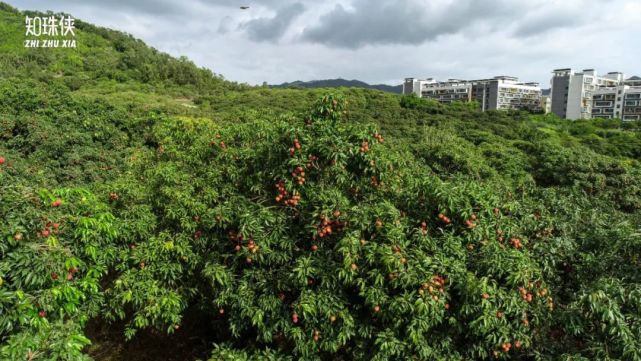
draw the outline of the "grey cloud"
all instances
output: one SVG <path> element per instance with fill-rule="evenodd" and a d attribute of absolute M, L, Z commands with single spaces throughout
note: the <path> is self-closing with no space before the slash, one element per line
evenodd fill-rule
<path fill-rule="evenodd" d="M 517 24 L 513 34 L 518 37 L 530 37 L 548 32 L 554 30 L 564 28 L 572 28 L 590 21 L 584 11 L 581 16 L 573 16 L 567 13 L 558 11 L 553 13 L 541 13 L 528 19 L 525 19 Z"/>
<path fill-rule="evenodd" d="M 18 6 L 21 9 L 36 9 L 40 8 L 57 9 L 64 9 L 65 12 L 71 12 L 70 9 L 81 7 L 97 9 L 104 8 L 110 11 L 117 11 L 125 13 L 133 11 L 160 16 L 167 15 L 186 14 L 190 12 L 192 4 L 187 4 L 169 0 L 150 1 L 110 0 L 108 3 L 100 0 L 68 0 L 64 2 L 54 3 L 47 0 L 22 0 Z"/>
<path fill-rule="evenodd" d="M 231 30 L 231 25 L 233 21 L 232 17 L 226 16 L 221 20 L 218 28 L 217 33 L 223 35 L 227 33 Z"/>
<path fill-rule="evenodd" d="M 457 33 L 478 22 L 488 23 L 505 19 L 509 19 L 523 9 L 524 5 L 519 2 L 503 0 L 463 0 L 452 2 L 448 5 L 437 7 L 434 2 L 416 0 L 402 0 L 374 5 L 368 0 L 356 0 L 350 10 L 338 4 L 331 12 L 321 16 L 319 24 L 306 28 L 302 35 L 302 40 L 343 48 L 357 48 L 367 45 L 396 44 L 420 44 L 443 35 Z"/>
<path fill-rule="evenodd" d="M 249 21 L 240 26 L 245 29 L 248 35 L 251 40 L 260 42 L 265 41 L 276 41 L 284 35 L 293 20 L 294 20 L 305 11 L 305 7 L 300 3 L 294 3 L 280 8 L 275 16 L 271 18 L 260 18 Z"/>
<path fill-rule="evenodd" d="M 90 23 L 128 32 L 158 49 L 176 56 L 186 55 L 200 66 L 205 66 L 229 79 L 254 84 L 342 77 L 376 83 L 386 81 L 397 85 L 406 76 L 476 78 L 504 73 L 547 84 L 551 69 L 567 66 L 578 68 L 593 67 L 601 71 L 613 69 L 638 75 L 640 48 L 628 45 L 637 43 L 641 25 L 638 19 L 639 0 L 481 0 L 133 0 L 1 0 L 21 9 L 64 11 Z M 302 3 L 307 10 L 294 19 L 284 21 L 285 27 L 267 26 L 282 12 L 281 7 L 292 2 Z M 551 29 L 557 30 L 550 39 L 531 37 Z M 271 31 L 271 38 L 281 41 L 252 41 L 250 30 L 258 40 Z M 601 52 L 586 52 L 594 44 L 600 44 Z M 241 26 L 252 19 L 257 20 L 251 28 Z M 240 10 L 239 6 L 250 6 L 249 10 Z M 568 23 L 578 18 L 577 24 Z"/>

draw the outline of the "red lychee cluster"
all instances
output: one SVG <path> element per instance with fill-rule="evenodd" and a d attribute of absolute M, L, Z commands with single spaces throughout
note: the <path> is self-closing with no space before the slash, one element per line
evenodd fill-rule
<path fill-rule="evenodd" d="M 41 231 L 37 232 L 37 236 L 45 238 L 50 237 L 51 233 L 55 234 L 59 234 L 60 230 L 60 224 L 58 223 L 54 223 L 47 221 L 45 224 L 45 226 Z M 23 239 L 21 234 L 18 234 L 13 238 L 17 240 Z"/>
<path fill-rule="evenodd" d="M 369 145 L 368 141 L 363 141 L 359 150 L 360 150 L 361 153 L 365 153 L 369 151 Z"/>
<path fill-rule="evenodd" d="M 302 196 L 297 192 L 295 190 L 290 198 L 289 195 L 285 188 L 284 181 L 280 180 L 275 186 L 279 194 L 275 197 L 275 201 L 280 204 L 281 200 L 285 205 L 294 206 L 298 205 Z M 304 177 L 303 180 L 304 182 Z"/>
<path fill-rule="evenodd" d="M 446 280 L 445 278 L 439 275 L 434 275 L 430 281 L 424 282 L 418 292 L 423 297 L 427 291 L 427 296 L 431 297 L 434 302 L 439 301 L 439 295 L 444 294 L 444 287 Z M 449 308 L 449 304 L 447 304 L 447 308 Z"/>
<path fill-rule="evenodd" d="M 442 221 L 446 225 L 451 223 L 451 222 L 450 218 L 449 218 L 442 213 L 439 213 L 438 215 L 438 219 Z"/>
<path fill-rule="evenodd" d="M 374 133 L 373 136 L 379 143 L 384 143 L 384 139 L 383 136 L 378 133 Z"/>
<path fill-rule="evenodd" d="M 466 227 L 469 229 L 473 229 L 478 225 L 474 222 L 477 220 L 477 216 L 474 214 L 472 214 L 469 219 L 468 218 L 465 222 Z"/>
<path fill-rule="evenodd" d="M 514 248 L 518 249 L 522 248 L 522 244 L 520 240 L 521 239 L 516 238 L 512 238 L 510 239 L 510 243 Z"/>
<path fill-rule="evenodd" d="M 298 166 L 292 173 L 292 178 L 293 176 L 298 184 L 299 185 L 303 185 L 305 182 L 305 171 L 303 167 L 302 166 Z"/>
<path fill-rule="evenodd" d="M 330 235 L 335 231 L 339 231 L 343 229 L 345 223 L 341 223 L 338 219 L 340 215 L 340 211 L 335 211 L 333 215 L 335 219 L 331 220 L 324 216 L 325 215 L 320 215 L 321 222 L 317 227 L 317 231 L 318 237 L 322 238 L 326 236 Z M 314 239 L 316 236 L 314 234 Z"/>
<path fill-rule="evenodd" d="M 519 287 L 518 289 L 520 294 L 522 297 L 522 299 L 529 303 L 530 302 L 532 301 L 533 297 L 533 295 L 527 291 L 524 287 Z"/>
<path fill-rule="evenodd" d="M 293 157 L 296 151 L 301 149 L 301 145 L 298 139 L 299 138 L 295 138 L 293 142 L 293 147 L 289 148 L 289 155 Z"/>
<path fill-rule="evenodd" d="M 420 226 L 421 232 L 423 235 L 427 235 L 427 223 L 424 221 L 422 221 Z"/>

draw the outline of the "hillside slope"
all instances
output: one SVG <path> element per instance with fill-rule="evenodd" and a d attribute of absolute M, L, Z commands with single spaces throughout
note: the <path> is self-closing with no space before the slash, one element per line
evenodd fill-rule
<path fill-rule="evenodd" d="M 641 125 L 613 120 L 567 122 L 554 117 L 524 113 L 480 112 L 474 104 L 445 104 L 368 89 L 260 89 L 231 82 L 184 59 L 173 59 L 124 34 L 78 21 L 78 51 L 22 48 L 24 14 L 0 3 L 0 31 L 7 36 L 0 46 L 0 149 L 0 279 L 0 359 L 83 360 L 332 360 L 590 359 L 641 360 Z"/>

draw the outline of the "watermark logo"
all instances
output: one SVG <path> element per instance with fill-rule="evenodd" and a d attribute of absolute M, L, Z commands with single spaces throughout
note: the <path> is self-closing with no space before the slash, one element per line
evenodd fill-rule
<path fill-rule="evenodd" d="M 76 20 L 69 16 L 63 16 L 59 17 L 53 16 L 47 16 L 43 17 L 37 16 L 33 17 L 25 16 L 25 34 L 27 38 L 24 43 L 24 47 L 31 48 L 76 48 L 77 46 L 74 21 Z"/>

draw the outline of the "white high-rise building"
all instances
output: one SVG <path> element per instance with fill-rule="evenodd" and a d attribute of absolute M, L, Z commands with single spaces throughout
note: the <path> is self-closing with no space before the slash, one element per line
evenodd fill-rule
<path fill-rule="evenodd" d="M 613 87 L 603 87 L 598 89 L 594 94 L 593 101 L 592 118 L 619 118 L 625 121 L 637 120 L 641 120 L 641 86 L 618 85 Z"/>
<path fill-rule="evenodd" d="M 624 81 L 624 77 L 622 73 L 616 72 L 612 72 L 600 77 L 594 69 L 586 69 L 581 72 L 575 72 L 569 68 L 557 69 L 553 71 L 553 77 L 551 81 L 551 97 L 552 101 L 551 108 L 552 112 L 562 118 L 571 119 L 589 119 L 592 117 L 593 99 L 595 92 L 601 87 L 611 87 L 619 85 Z"/>
<path fill-rule="evenodd" d="M 517 78 L 508 76 L 497 76 L 491 79 L 470 80 L 450 79 L 446 81 L 437 81 L 432 78 L 424 79 L 407 78 L 404 83 L 403 94 L 415 93 L 419 97 L 435 99 L 442 103 L 450 103 L 454 101 L 460 101 L 464 102 L 477 101 L 480 105 L 482 110 L 515 109 L 526 109 L 539 112 L 541 108 L 541 90 L 538 83 L 521 83 Z"/>

